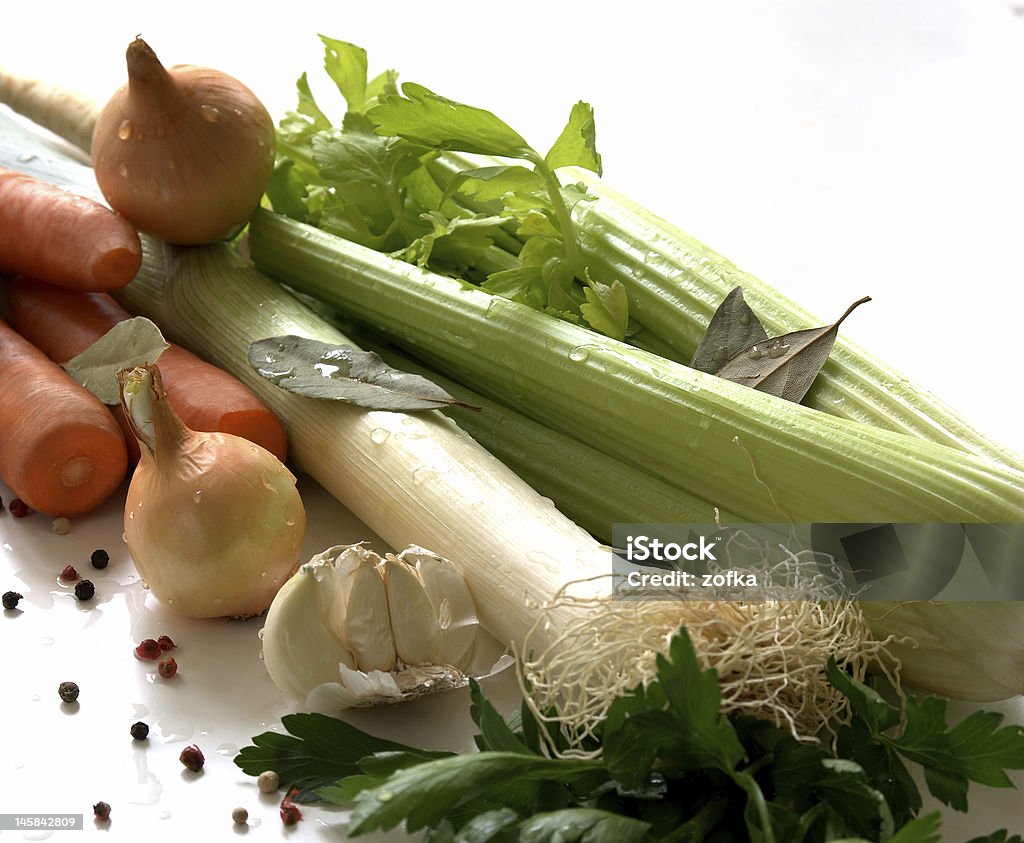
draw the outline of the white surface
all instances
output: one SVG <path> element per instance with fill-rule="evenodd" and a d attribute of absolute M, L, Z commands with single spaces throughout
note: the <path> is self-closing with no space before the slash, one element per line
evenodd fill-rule
<path fill-rule="evenodd" d="M 10 68 L 74 85 L 102 100 L 123 80 L 123 48 L 139 32 L 168 63 L 214 64 L 248 82 L 276 116 L 294 105 L 294 79 L 304 70 L 328 103 L 318 32 L 360 44 L 369 50 L 371 73 L 391 67 L 449 97 L 493 109 L 540 148 L 556 136 L 572 103 L 583 97 L 594 105 L 606 180 L 785 292 L 827 321 L 864 293 L 875 299 L 844 325 L 844 333 L 948 401 L 985 430 L 1022 452 L 1017 325 L 1024 303 L 1024 239 L 1021 235 L 1024 150 L 1024 15 L 1008 0 L 708 1 L 699 3 L 559 4 L 299 3 L 250 8 L 209 3 L 7 4 L 0 20 L 0 60 Z M 238 803 L 250 808 L 252 835 L 301 839 L 339 837 L 336 815 L 313 810 L 295 832 L 282 832 L 273 802 L 261 799 L 230 761 L 232 753 L 288 710 L 259 669 L 255 623 L 187 625 L 143 596 L 120 543 L 116 500 L 65 537 L 52 536 L 48 519 L 0 517 L 0 588 L 26 592 L 25 613 L 0 619 L 4 742 L 0 758 L 0 811 L 85 811 L 99 798 L 115 806 L 110 833 L 156 836 L 200 832 L 214 840 L 231 834 L 230 811 Z M 466 740 L 465 696 L 456 695 L 365 720 L 400 740 Z M 1009 823 L 1024 826 L 1020 793 L 972 788 L 970 817 L 947 821 L 945 840 L 956 840 Z M 114 561 L 96 580 L 101 598 L 93 608 L 79 608 L 56 582 L 58 570 L 103 545 Z M 131 655 L 132 641 L 164 632 L 179 640 L 180 677 L 164 684 Z M 339 528 L 330 501 L 308 486 L 314 516 L 308 551 L 363 536 L 358 526 Z M 207 769 L 199 782 L 182 775 L 176 754 L 193 740 L 207 752 Z M 80 708 L 67 713 L 56 698 L 56 684 L 72 678 L 83 687 Z M 140 717 L 155 726 L 148 748 L 132 747 L 127 726 Z M 1004 707 L 1020 723 L 1024 714 L 1018 700 Z M 451 730 L 438 730 L 432 717 L 440 711 Z"/>

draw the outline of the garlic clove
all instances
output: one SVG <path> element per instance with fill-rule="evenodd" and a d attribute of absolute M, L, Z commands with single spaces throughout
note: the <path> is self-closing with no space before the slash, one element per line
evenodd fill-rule
<path fill-rule="evenodd" d="M 275 686 L 293 698 L 303 699 L 311 687 L 337 680 L 340 668 L 353 668 L 356 662 L 351 653 L 322 620 L 329 591 L 323 587 L 324 576 L 331 570 L 315 557 L 286 582 L 271 605 L 261 634 L 263 661 Z M 301 659 L 292 657 L 297 652 L 304 654 Z"/>
<path fill-rule="evenodd" d="M 388 553 L 380 566 L 383 574 L 396 650 L 398 655 L 407 666 L 438 664 L 440 657 L 441 630 L 436 612 L 414 569 L 399 558 Z"/>
<path fill-rule="evenodd" d="M 398 555 L 406 564 L 413 565 L 431 603 L 441 631 L 441 644 L 437 662 L 465 669 L 472 659 L 479 630 L 479 621 L 474 599 L 461 574 L 452 562 L 436 554 L 418 547 L 410 547 Z"/>
<path fill-rule="evenodd" d="M 396 654 L 389 613 L 388 599 L 384 582 L 372 554 L 361 555 L 354 567 L 342 580 L 348 593 L 344 605 L 344 618 L 340 626 L 344 633 L 343 639 L 356 658 L 356 666 L 363 671 L 379 670 L 390 671 L 395 665 Z"/>

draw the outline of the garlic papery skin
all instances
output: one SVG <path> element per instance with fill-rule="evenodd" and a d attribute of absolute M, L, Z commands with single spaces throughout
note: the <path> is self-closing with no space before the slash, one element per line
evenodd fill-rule
<path fill-rule="evenodd" d="M 329 547 L 303 564 L 273 600 L 261 633 L 263 661 L 274 684 L 289 697 L 303 703 L 307 710 L 326 712 L 396 702 L 466 684 L 469 661 L 479 627 L 472 597 L 453 564 L 419 547 L 382 557 L 363 544 Z M 441 618 L 448 619 L 448 628 L 459 631 L 446 650 Z M 421 559 L 429 570 L 429 592 L 416 565 Z M 458 656 L 459 665 L 442 661 L 449 652 Z M 388 636 L 382 633 L 382 623 L 388 627 Z"/>
<path fill-rule="evenodd" d="M 248 617 L 264 613 L 279 590 L 298 567 L 307 517 L 292 474 L 273 454 L 243 438 L 229 434 L 192 431 L 183 424 L 165 397 L 157 365 L 145 364 L 119 374 L 122 406 L 140 445 L 141 456 L 130 482 L 125 505 L 124 537 L 137 571 L 154 596 L 188 617 Z"/>
<path fill-rule="evenodd" d="M 258 205 L 274 167 L 275 133 L 273 119 L 253 92 L 236 79 L 217 70 L 186 65 L 165 68 L 149 45 L 138 37 L 127 48 L 128 81 L 101 110 L 93 132 L 91 154 L 97 182 L 108 204 L 142 231 L 170 243 L 195 246 L 223 239 L 238 231 Z"/>

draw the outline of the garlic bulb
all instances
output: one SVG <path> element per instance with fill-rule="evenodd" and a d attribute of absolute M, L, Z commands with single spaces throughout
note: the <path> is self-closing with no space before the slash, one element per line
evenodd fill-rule
<path fill-rule="evenodd" d="M 192 431 L 183 424 L 166 399 L 157 366 L 148 363 L 119 373 L 122 406 L 140 445 L 141 457 L 130 482 L 125 505 L 124 537 L 137 570 L 153 594 L 189 617 L 246 617 L 264 613 L 282 585 L 298 567 L 306 523 L 305 511 L 292 474 L 273 454 L 243 438 L 229 434 Z"/>
<path fill-rule="evenodd" d="M 397 701 L 466 683 L 465 672 L 474 653 L 479 625 L 474 601 L 466 584 L 452 563 L 422 548 L 410 547 L 398 554 L 381 557 L 363 544 L 334 546 L 313 557 L 281 588 L 271 605 L 261 634 L 264 663 L 276 687 L 313 710 L 332 710 Z"/>
<path fill-rule="evenodd" d="M 172 244 L 197 245 L 224 239 L 238 230 L 257 206 L 270 179 L 274 164 L 275 132 L 272 118 L 254 93 L 235 78 L 216 70 L 186 65 L 165 68 L 149 45 L 138 37 L 127 47 L 128 83 L 115 93 L 96 119 L 91 150 L 96 179 L 108 204 L 142 231 Z"/>

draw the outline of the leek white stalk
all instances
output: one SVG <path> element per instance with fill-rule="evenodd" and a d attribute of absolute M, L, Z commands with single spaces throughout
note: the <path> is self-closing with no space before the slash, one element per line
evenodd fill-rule
<path fill-rule="evenodd" d="M 128 422 L 140 444 L 141 458 L 131 479 L 125 504 L 124 535 L 130 555 L 145 584 L 156 597 L 188 617 L 244 617 L 262 614 L 285 581 L 298 566 L 306 524 L 305 512 L 292 474 L 273 454 L 239 436 L 193 431 L 185 426 L 167 401 L 157 365 L 145 364 L 119 374 L 122 402 Z"/>
<path fill-rule="evenodd" d="M 944 603 L 908 602 L 896 604 L 872 603 L 864 605 L 864 613 L 875 634 L 882 636 L 893 635 L 897 640 L 887 647 L 888 654 L 900 661 L 904 673 L 916 688 L 958 699 L 987 702 L 1007 699 L 1024 693 L 1024 605 L 1020 602 L 950 602 Z"/>

